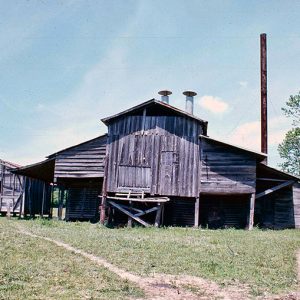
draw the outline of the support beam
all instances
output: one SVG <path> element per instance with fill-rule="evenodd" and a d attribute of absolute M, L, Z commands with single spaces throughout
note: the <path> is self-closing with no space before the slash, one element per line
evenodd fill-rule
<path fill-rule="evenodd" d="M 194 227 L 197 228 L 199 227 L 199 209 L 200 197 L 197 197 L 195 200 L 195 213 L 194 218 L 195 216 L 194 223 Z"/>
<path fill-rule="evenodd" d="M 132 226 L 132 222 L 133 224 L 132 217 L 128 216 L 128 224 L 127 225 L 130 229 Z M 132 212 L 132 201 L 129 201 L 129 210 L 131 214 Z"/>
<path fill-rule="evenodd" d="M 59 188 L 59 199 L 58 214 L 58 220 L 62 220 L 62 219 L 63 203 L 65 191 L 64 186 L 63 188 Z"/>
<path fill-rule="evenodd" d="M 118 209 L 125 214 L 138 222 L 146 227 L 150 227 L 151 225 L 140 218 L 135 216 L 135 215 L 129 212 L 125 209 L 116 203 L 112 201 L 108 201 L 109 204 Z"/>
<path fill-rule="evenodd" d="M 47 183 L 43 182 L 43 188 L 42 201 L 42 205 L 40 215 L 42 219 L 44 215 L 44 206 L 45 200 L 46 194 L 45 196 L 46 190 L 46 184 Z"/>
<path fill-rule="evenodd" d="M 281 184 L 266 190 L 265 191 L 260 193 L 256 195 L 256 199 L 258 199 L 264 196 L 274 192 L 285 187 L 292 185 L 295 182 L 292 180 L 288 181 L 287 181 Z"/>
<path fill-rule="evenodd" d="M 255 193 L 251 194 L 250 198 L 249 213 L 248 220 L 248 224 L 247 226 L 248 230 L 252 230 L 253 228 L 254 220 L 254 216 L 255 200 L 255 194 L 253 194 Z"/>
<path fill-rule="evenodd" d="M 161 218 L 162 208 L 163 204 L 162 203 L 158 203 L 157 206 L 157 211 L 155 221 L 155 227 L 159 227 L 160 226 Z"/>
<path fill-rule="evenodd" d="M 50 188 L 50 207 L 49 218 L 53 219 L 52 218 L 53 214 L 53 205 L 54 189 L 54 185 L 52 184 Z"/>
<path fill-rule="evenodd" d="M 260 181 L 268 181 L 281 182 L 285 182 L 286 180 L 281 179 L 267 178 L 258 178 L 255 180 Z"/>
<path fill-rule="evenodd" d="M 106 213 L 105 214 L 106 210 L 107 194 L 107 185 L 108 167 L 108 162 L 109 158 L 108 153 L 105 158 L 105 163 L 104 174 L 102 190 L 102 198 L 100 208 L 100 224 L 104 225 L 105 221 Z"/>

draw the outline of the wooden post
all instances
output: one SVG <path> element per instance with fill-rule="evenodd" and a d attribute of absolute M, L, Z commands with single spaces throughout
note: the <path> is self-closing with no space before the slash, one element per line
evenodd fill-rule
<path fill-rule="evenodd" d="M 11 217 L 11 212 L 10 207 L 11 203 L 10 199 L 7 199 L 6 206 L 7 204 L 7 214 L 6 215 L 9 220 Z"/>
<path fill-rule="evenodd" d="M 53 214 L 53 203 L 54 185 L 53 183 L 50 187 L 50 203 L 49 214 L 49 218 L 52 218 Z"/>
<path fill-rule="evenodd" d="M 254 215 L 255 199 L 255 193 L 253 193 L 252 195 L 251 193 L 250 200 L 249 210 L 248 223 L 248 230 L 252 230 L 253 229 L 254 219 Z"/>
<path fill-rule="evenodd" d="M 199 198 L 201 197 L 197 197 L 195 200 L 195 216 L 194 223 L 194 227 L 197 228 L 199 227 L 199 201 L 200 203 Z"/>
<path fill-rule="evenodd" d="M 127 225 L 130 229 L 132 226 L 132 219 L 129 215 L 128 218 L 128 223 Z M 132 212 L 132 201 L 129 201 L 130 210 L 128 211 Z"/>
<path fill-rule="evenodd" d="M 159 227 L 161 222 L 161 216 L 162 208 L 163 204 L 161 203 L 156 204 L 158 205 L 158 209 L 157 209 L 155 221 L 155 227 Z"/>
<path fill-rule="evenodd" d="M 26 193 L 26 185 L 27 181 L 26 177 L 21 177 L 23 178 L 22 183 L 22 194 L 23 192 L 22 197 L 22 201 L 21 203 L 22 207 L 20 209 L 21 217 L 26 217 L 26 209 L 25 205 Z"/>
<path fill-rule="evenodd" d="M 1 164 L 0 167 L 1 167 L 1 171 L 0 184 L 1 182 L 0 187 L 0 212 L 2 208 L 2 203 L 3 197 L 2 199 L 3 193 L 4 177 L 4 165 Z"/>
<path fill-rule="evenodd" d="M 46 183 L 44 182 L 43 182 L 43 190 L 42 201 L 42 205 L 40 213 L 40 217 L 44 218 L 43 217 L 44 213 L 44 208 L 45 194 L 45 187 Z"/>
<path fill-rule="evenodd" d="M 63 202 L 65 191 L 64 187 L 61 188 L 60 186 L 59 191 L 59 199 L 58 214 L 58 220 L 62 220 Z"/>
<path fill-rule="evenodd" d="M 107 184 L 108 166 L 108 153 L 105 158 L 105 164 L 104 175 L 103 182 L 102 193 L 102 197 L 100 209 L 100 222 L 103 226 L 105 222 L 106 200 L 107 200 Z"/>

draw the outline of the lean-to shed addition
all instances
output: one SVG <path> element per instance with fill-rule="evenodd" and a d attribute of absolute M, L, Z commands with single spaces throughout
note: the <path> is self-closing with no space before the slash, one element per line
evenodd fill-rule
<path fill-rule="evenodd" d="M 106 153 L 106 144 L 107 136 L 103 135 L 60 151 L 49 156 L 48 159 L 53 159 L 55 162 L 53 178 L 53 182 L 60 188 L 60 198 L 66 196 L 66 220 L 97 220 L 99 212 L 99 196 L 101 192 L 104 172 L 104 160 Z"/>
<path fill-rule="evenodd" d="M 15 172 L 16 168 L 20 170 L 25 169 L 19 165 L 1 160 L 0 163 L 1 168 L 0 179 L 0 209 L 1 213 L 6 213 L 20 215 L 29 215 L 33 216 L 37 214 L 40 215 L 50 215 L 50 200 L 51 194 L 49 185 L 44 182 L 43 180 L 25 176 L 23 174 Z M 41 174 L 38 175 L 40 178 Z"/>

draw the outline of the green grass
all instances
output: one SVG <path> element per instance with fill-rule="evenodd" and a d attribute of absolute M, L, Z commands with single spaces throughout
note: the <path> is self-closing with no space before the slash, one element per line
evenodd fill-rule
<path fill-rule="evenodd" d="M 252 231 L 236 230 L 231 229 L 214 231 L 179 228 L 157 228 L 109 229 L 96 224 L 84 223 L 71 223 L 42 220 L 34 221 L 11 221 L 14 226 L 20 225 L 37 234 L 63 241 L 88 252 L 100 256 L 117 265 L 129 271 L 146 276 L 154 273 L 183 274 L 193 275 L 216 281 L 221 285 L 234 284 L 245 284 L 249 286 L 253 295 L 260 295 L 264 293 L 284 293 L 296 290 L 297 281 L 296 270 L 296 252 L 300 247 L 300 230 L 264 231 L 256 229 Z"/>
<path fill-rule="evenodd" d="M 143 296 L 142 291 L 103 268 L 99 267 L 83 257 L 73 254 L 68 251 L 49 242 L 22 235 L 15 229 L 15 221 L 9 221 L 4 218 L 0 218 L 0 299 L 123 299 Z"/>

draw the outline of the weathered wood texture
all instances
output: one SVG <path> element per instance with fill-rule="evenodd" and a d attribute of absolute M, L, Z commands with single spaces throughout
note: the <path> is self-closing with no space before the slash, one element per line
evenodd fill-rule
<path fill-rule="evenodd" d="M 99 195 L 101 194 L 102 184 L 102 180 L 98 179 L 92 180 L 68 179 L 70 180 L 64 182 L 60 181 L 59 184 L 63 184 L 63 188 L 65 189 L 67 194 L 66 205 L 66 215 L 65 217 L 67 221 L 82 220 L 86 220 L 95 221 L 99 219 L 99 210 L 100 200 Z"/>
<path fill-rule="evenodd" d="M 293 198 L 294 214 L 294 218 L 295 228 L 300 228 L 300 183 L 295 183 L 293 186 L 292 190 L 293 192 Z"/>
<path fill-rule="evenodd" d="M 296 180 L 296 178 L 292 176 L 275 169 L 259 164 L 257 168 L 257 177 L 267 179 L 269 180 L 265 180 L 257 179 L 257 195 L 261 194 L 263 196 L 256 200 L 255 211 L 255 223 L 263 227 L 274 228 L 279 229 L 300 227 L 300 187 L 299 183 L 290 184 L 291 180 Z M 278 190 L 278 186 L 287 185 L 289 185 Z M 272 190 L 276 191 L 268 194 L 267 192 Z"/>
<path fill-rule="evenodd" d="M 24 215 L 28 214 L 32 216 L 37 214 L 42 215 L 49 215 L 51 206 L 51 190 L 52 192 L 51 186 L 43 181 L 36 179 L 25 177 L 25 188 L 24 193 L 25 191 Z"/>
<path fill-rule="evenodd" d="M 195 199 L 191 198 L 183 198 L 173 197 L 169 203 L 168 201 L 165 205 L 164 212 L 164 216 L 163 214 L 164 220 L 163 225 L 174 226 L 183 226 L 183 227 L 187 226 L 191 227 L 194 226 L 195 222 Z"/>
<path fill-rule="evenodd" d="M 219 144 L 209 140 L 201 139 L 201 182 L 200 193 L 228 194 L 248 194 L 255 193 L 256 181 L 256 157 L 244 151 L 239 150 L 229 145 Z"/>
<path fill-rule="evenodd" d="M 136 115 L 121 117 L 108 125 L 108 151 L 109 155 L 108 168 L 108 192 L 114 192 L 130 190 L 137 191 L 144 191 L 153 195 L 196 197 L 199 193 L 199 169 L 200 165 L 199 136 L 203 132 L 202 125 L 196 120 L 185 117 L 173 116 L 151 116 Z"/>
<path fill-rule="evenodd" d="M 23 176 L 18 175 L 13 173 L 9 170 L 16 167 L 16 166 L 7 162 L 0 160 L 0 212 L 6 212 L 10 211 L 10 213 L 20 213 L 21 207 L 23 188 Z"/>
<path fill-rule="evenodd" d="M 88 178 L 103 177 L 104 169 L 104 160 L 106 153 L 106 143 L 107 139 L 106 135 L 105 135 L 81 144 L 77 146 L 72 147 L 58 153 L 57 153 L 55 161 L 54 180 L 58 178 Z"/>
<path fill-rule="evenodd" d="M 296 217 L 294 214 L 295 205 L 293 202 L 293 191 L 291 186 L 286 188 L 282 189 L 256 200 L 255 215 L 256 223 L 262 227 L 273 228 L 278 229 L 291 228 L 295 228 L 295 223 Z"/>

